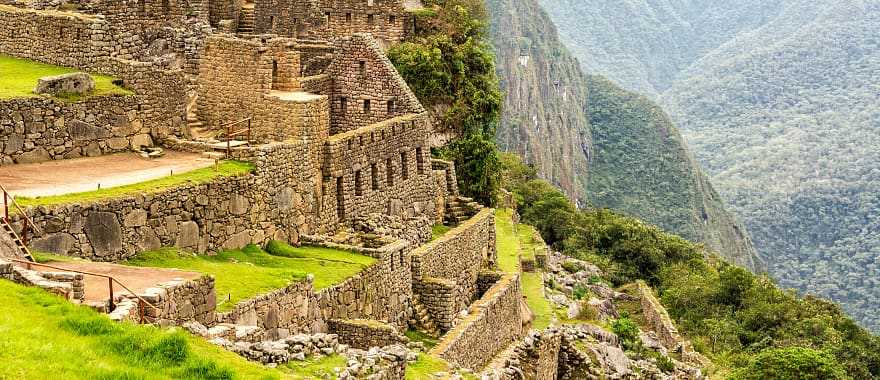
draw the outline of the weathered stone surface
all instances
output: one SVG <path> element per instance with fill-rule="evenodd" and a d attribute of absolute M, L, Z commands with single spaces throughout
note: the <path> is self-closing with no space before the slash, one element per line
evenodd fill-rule
<path fill-rule="evenodd" d="M 94 251 L 97 256 L 103 256 L 112 255 L 121 250 L 123 246 L 121 228 L 118 220 L 116 214 L 108 212 L 91 212 L 86 218 L 84 229 L 91 245 Z"/>
<path fill-rule="evenodd" d="M 30 244 L 31 248 L 36 250 L 64 255 L 72 251 L 72 249 L 76 241 L 73 236 L 67 233 L 56 233 L 31 241 Z"/>
<path fill-rule="evenodd" d="M 147 221 L 147 211 L 142 209 L 134 209 L 124 216 L 123 222 L 124 226 L 129 227 L 137 227 L 144 226 Z"/>
<path fill-rule="evenodd" d="M 94 90 L 95 86 L 95 81 L 89 74 L 81 72 L 77 72 L 60 75 L 44 77 L 39 79 L 34 92 L 38 94 L 62 94 L 66 93 L 73 94 L 86 94 Z"/>
<path fill-rule="evenodd" d="M 245 197 L 238 194 L 234 194 L 230 200 L 229 208 L 229 212 L 235 215 L 242 215 L 248 212 L 250 204 L 249 200 Z"/>
<path fill-rule="evenodd" d="M 15 158 L 16 162 L 20 164 L 35 163 L 48 161 L 50 158 L 49 152 L 40 147 L 35 149 L 28 152 L 23 153 L 19 155 Z"/>
<path fill-rule="evenodd" d="M 199 241 L 199 229 L 198 224 L 192 221 L 180 223 L 179 227 L 179 234 L 175 246 L 182 248 L 192 248 L 197 246 Z"/>

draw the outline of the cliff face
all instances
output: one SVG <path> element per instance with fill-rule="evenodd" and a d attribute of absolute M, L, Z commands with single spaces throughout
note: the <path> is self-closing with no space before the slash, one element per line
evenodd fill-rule
<path fill-rule="evenodd" d="M 610 208 L 648 221 L 691 240 L 704 243 L 732 261 L 755 270 L 763 270 L 763 266 L 744 227 L 729 213 L 697 163 L 693 159 L 676 127 L 658 106 L 645 97 L 623 90 L 601 77 L 584 75 L 577 61 L 560 41 L 552 21 L 535 0 L 489 0 L 487 4 L 492 18 L 492 36 L 506 104 L 497 137 L 502 149 L 519 153 L 538 170 L 539 174 L 557 185 L 581 205 Z"/>
<path fill-rule="evenodd" d="M 555 184 L 570 197 L 582 204 L 586 199 L 585 189 L 588 178 L 588 163 L 592 145 L 589 126 L 583 107 L 587 100 L 587 86 L 577 62 L 565 49 L 559 40 L 552 22 L 535 1 L 488 0 L 487 4 L 491 11 L 491 36 L 495 47 L 497 71 L 505 97 L 501 126 L 496 134 L 500 149 L 517 153 L 528 163 L 535 166 L 542 177 Z"/>

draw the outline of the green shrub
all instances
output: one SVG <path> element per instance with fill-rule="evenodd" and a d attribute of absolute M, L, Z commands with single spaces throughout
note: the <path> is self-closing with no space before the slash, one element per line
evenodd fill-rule
<path fill-rule="evenodd" d="M 577 300 L 581 300 L 588 297 L 590 290 L 585 286 L 580 284 L 576 284 L 578 285 L 575 285 L 572 291 L 572 296 Z"/>
<path fill-rule="evenodd" d="M 627 350 L 638 351 L 641 347 L 639 335 L 639 329 L 635 322 L 631 320 L 628 316 L 624 315 L 612 322 L 612 330 L 618 337 L 622 346 Z"/>
<path fill-rule="evenodd" d="M 568 272 L 574 274 L 584 269 L 577 263 L 573 261 L 566 261 L 562 263 L 562 268 Z"/>
<path fill-rule="evenodd" d="M 580 305 L 580 311 L 577 316 L 577 320 L 588 321 L 593 321 L 598 320 L 599 316 L 598 310 L 591 305 L 586 301 L 581 301 L 579 307 Z"/>
<path fill-rule="evenodd" d="M 807 380 L 839 380 L 850 379 L 843 367 L 831 354 L 801 347 L 792 347 L 781 349 L 770 349 L 763 351 L 754 357 L 748 365 L 729 376 L 727 380 L 786 380 L 790 379 Z"/>

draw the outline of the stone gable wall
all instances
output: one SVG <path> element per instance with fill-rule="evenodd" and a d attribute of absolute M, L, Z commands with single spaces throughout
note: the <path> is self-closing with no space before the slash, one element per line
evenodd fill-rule
<path fill-rule="evenodd" d="M 334 58 L 327 71 L 333 79 L 333 87 L 331 119 L 331 134 L 341 133 L 403 115 L 424 113 L 425 110 L 374 39 L 368 35 L 358 34 L 334 41 Z M 389 109 L 389 101 L 394 103 Z M 369 111 L 365 108 L 369 101 Z"/>
<path fill-rule="evenodd" d="M 426 294 L 429 288 L 423 288 L 423 278 L 438 278 L 452 281 L 457 284 L 455 295 L 455 310 L 451 311 L 443 309 L 434 310 L 435 313 L 454 314 L 470 305 L 479 296 L 478 282 L 481 269 L 485 267 L 487 263 L 495 261 L 494 209 L 484 209 L 472 218 L 451 230 L 436 240 L 414 249 L 412 253 L 413 263 L 413 287 L 423 300 L 433 298 Z"/>
<path fill-rule="evenodd" d="M 522 297 L 518 274 L 507 274 L 479 300 L 470 307 L 469 314 L 432 349 L 428 354 L 445 359 L 455 365 L 474 370 L 479 370 L 488 364 L 497 353 L 518 339 L 522 336 L 522 318 L 519 307 Z"/>
<path fill-rule="evenodd" d="M 314 185 L 309 173 L 315 173 L 301 157 L 308 154 L 304 143 L 272 145 L 246 150 L 248 157 L 238 157 L 256 164 L 255 173 L 236 177 L 226 177 L 204 184 L 186 184 L 175 188 L 152 194 L 134 194 L 127 197 L 90 203 L 30 208 L 26 211 L 39 228 L 41 232 L 32 238 L 31 246 L 37 249 L 99 261 L 119 261 L 143 251 L 172 246 L 198 252 L 217 251 L 222 249 L 239 248 L 250 243 L 262 244 L 272 239 L 298 242 L 300 233 L 310 233 L 315 218 L 309 216 L 314 208 Z M 21 226 L 20 216 L 12 220 L 15 226 Z"/>

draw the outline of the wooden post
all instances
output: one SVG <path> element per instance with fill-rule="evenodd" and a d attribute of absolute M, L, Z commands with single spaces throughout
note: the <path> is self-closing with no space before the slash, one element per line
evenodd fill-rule
<path fill-rule="evenodd" d="M 108 311 L 112 312 L 115 308 L 114 301 L 113 282 L 113 278 L 108 278 L 109 290 L 109 309 Z"/>
<path fill-rule="evenodd" d="M 4 189 L 4 201 L 5 215 L 5 219 L 6 223 L 9 223 L 9 195 Z"/>

